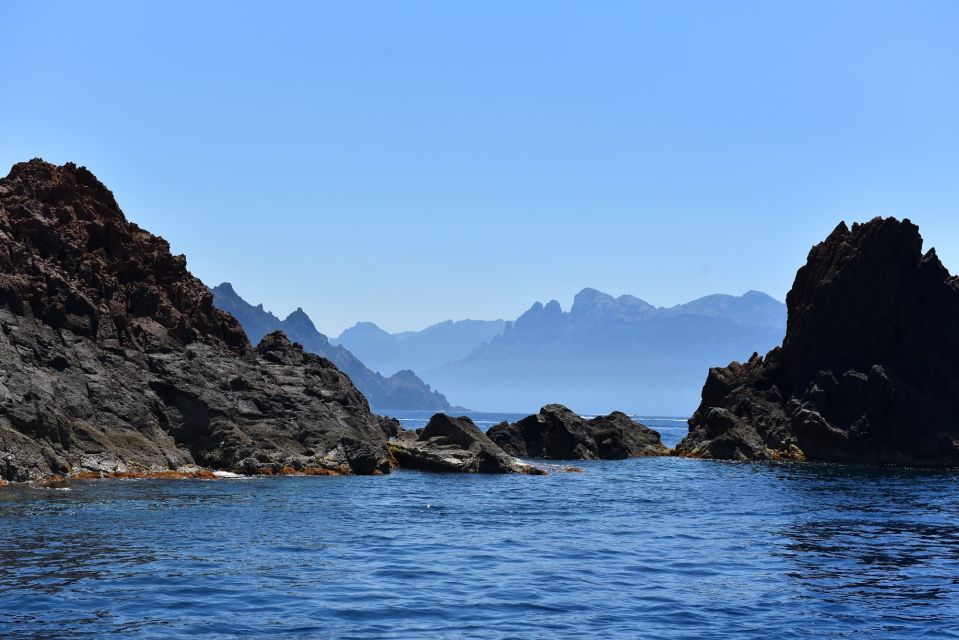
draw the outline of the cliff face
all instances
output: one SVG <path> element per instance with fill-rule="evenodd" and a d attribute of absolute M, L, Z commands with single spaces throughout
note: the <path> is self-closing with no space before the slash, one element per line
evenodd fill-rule
<path fill-rule="evenodd" d="M 270 335 L 254 350 L 236 319 L 214 307 L 209 290 L 187 271 L 185 257 L 171 255 L 168 243 L 127 221 L 109 190 L 84 168 L 69 164 L 59 167 L 37 160 L 15 165 L 0 186 L 0 478 L 18 481 L 81 471 L 138 472 L 170 470 L 194 464 L 250 472 L 269 472 L 282 467 L 361 473 L 389 470 L 385 439 L 364 398 L 331 362 L 302 351 L 280 334 Z"/>
<path fill-rule="evenodd" d="M 676 448 L 681 455 L 737 459 L 785 458 L 943 466 L 959 464 L 959 280 L 948 273 L 932 249 L 924 254 L 918 228 L 907 220 L 876 219 L 864 224 L 840 225 L 826 240 L 813 248 L 787 296 L 788 324 L 784 344 L 763 358 L 756 355 L 746 363 L 711 370 L 703 389 L 701 405 L 690 420 L 690 433 Z"/>
<path fill-rule="evenodd" d="M 264 309 L 262 304 L 255 306 L 248 303 L 237 294 L 230 283 L 223 283 L 212 289 L 214 305 L 236 317 L 251 340 L 255 341 L 268 332 L 280 330 L 296 342 L 302 344 L 306 351 L 320 355 L 330 360 L 347 375 L 375 408 L 385 410 L 450 410 L 450 405 L 442 394 L 433 390 L 410 370 L 404 370 L 387 377 L 370 369 L 345 347 L 331 344 L 328 338 L 317 329 L 309 317 L 302 309 L 298 309 L 282 320 Z"/>

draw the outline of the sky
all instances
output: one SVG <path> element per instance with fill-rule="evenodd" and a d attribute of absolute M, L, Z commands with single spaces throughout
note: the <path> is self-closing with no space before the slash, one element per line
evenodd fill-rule
<path fill-rule="evenodd" d="M 667 306 L 716 292 L 739 294 L 757 288 L 783 300 L 811 245 L 823 239 L 838 223 L 892 215 L 913 220 L 953 273 L 959 261 L 959 2 L 815 2 L 544 2 L 473 2 L 4 2 L 0 19 L 0 172 L 29 157 L 86 165 L 113 191 L 129 219 L 164 237 L 208 286 L 229 280 L 243 297 L 282 316 L 301 306 L 329 336 L 359 321 L 372 321 L 391 331 L 415 329 L 449 318 L 515 318 L 537 300 L 558 299 L 567 309 L 575 293 L 586 286 Z"/>

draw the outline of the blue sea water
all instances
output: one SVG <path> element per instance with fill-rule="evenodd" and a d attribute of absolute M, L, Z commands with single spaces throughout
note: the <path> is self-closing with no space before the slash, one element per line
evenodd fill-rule
<path fill-rule="evenodd" d="M 252 637 L 302 638 L 934 638 L 959 638 L 959 475 L 954 473 L 793 464 L 743 464 L 663 458 L 578 463 L 585 473 L 556 473 L 546 476 L 465 476 L 402 472 L 382 477 L 296 477 L 205 481 L 114 480 L 79 482 L 58 489 L 19 486 L 0 489 L 0 638 Z M 686 431 L 682 420 L 647 419 L 671 445 Z M 429 414 L 403 413 L 407 426 L 421 426 Z M 474 415 L 484 427 L 510 415 Z"/>

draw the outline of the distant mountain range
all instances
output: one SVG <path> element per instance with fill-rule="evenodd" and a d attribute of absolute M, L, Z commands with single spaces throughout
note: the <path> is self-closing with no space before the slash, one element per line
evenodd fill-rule
<path fill-rule="evenodd" d="M 230 313 L 240 322 L 250 341 L 255 345 L 267 334 L 281 329 L 291 340 L 302 344 L 306 351 L 318 354 L 330 360 L 342 371 L 347 374 L 356 386 L 366 397 L 372 407 L 379 410 L 450 410 L 450 404 L 442 394 L 433 390 L 410 370 L 397 370 L 388 378 L 370 369 L 346 347 L 332 344 L 325 335 L 318 331 L 308 315 L 300 307 L 283 320 L 264 309 L 262 304 L 254 306 L 242 299 L 235 291 L 230 283 L 224 283 L 212 289 L 215 306 Z"/>
<path fill-rule="evenodd" d="M 649 415 L 688 415 L 698 402 L 704 374 L 711 367 L 747 358 L 755 351 L 764 353 L 781 342 L 786 328 L 786 305 L 763 293 L 752 290 L 741 296 L 715 294 L 669 308 L 657 307 L 632 295 L 614 297 L 590 288 L 576 294 L 572 307 L 565 313 L 558 302 L 537 303 L 513 322 L 491 321 L 445 322 L 420 331 L 390 334 L 370 323 L 361 323 L 342 333 L 336 341 L 385 372 L 410 366 L 432 385 L 443 390 L 455 402 L 478 410 L 531 412 L 550 402 L 562 402 L 583 413 L 606 412 L 616 409 Z"/>
<path fill-rule="evenodd" d="M 417 371 L 430 369 L 465 358 L 476 348 L 503 333 L 508 323 L 503 320 L 467 320 L 455 321 L 449 320 L 428 327 L 419 331 L 408 331 L 392 334 L 369 322 L 361 322 L 346 330 L 330 342 L 345 346 L 371 367 L 385 374 L 389 374 L 402 369 L 411 369 Z"/>
<path fill-rule="evenodd" d="M 433 389 L 441 389 L 454 403 L 478 410 L 532 412 L 545 404 L 560 402 L 581 413 L 607 413 L 615 409 L 646 415 L 688 415 L 697 405 L 704 376 L 709 368 L 748 358 L 754 352 L 764 353 L 781 343 L 786 327 L 786 304 L 754 290 L 739 296 L 716 294 L 671 307 L 658 307 L 631 295 L 615 297 L 587 287 L 575 295 L 572 307 L 566 312 L 555 299 L 545 304 L 538 302 L 514 321 L 449 320 L 420 330 L 392 334 L 369 322 L 357 323 L 332 341 L 318 331 L 301 308 L 282 319 L 241 299 L 227 282 L 213 289 L 215 305 L 235 315 L 254 344 L 266 333 L 279 329 L 311 351 L 334 361 L 378 409 L 449 409 L 447 398 Z"/>

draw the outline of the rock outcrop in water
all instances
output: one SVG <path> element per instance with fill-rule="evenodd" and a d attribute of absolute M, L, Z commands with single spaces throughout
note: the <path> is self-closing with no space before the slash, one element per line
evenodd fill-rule
<path fill-rule="evenodd" d="M 247 472 L 300 471 L 358 473 L 388 472 L 387 440 L 366 400 L 329 360 L 307 353 L 278 333 L 269 335 L 253 350 L 236 319 L 214 307 L 208 288 L 187 271 L 185 257 L 171 255 L 168 243 L 127 221 L 110 192 L 87 170 L 69 163 L 61 167 L 37 160 L 15 165 L 0 186 L 0 478 L 16 481 L 81 472 L 129 473 L 173 470 L 194 465 Z"/>
<path fill-rule="evenodd" d="M 907 220 L 877 218 L 865 224 L 841 225 L 824 241 L 812 249 L 787 298 L 789 317 L 784 344 L 763 358 L 755 354 L 748 362 L 710 370 L 702 392 L 702 403 L 691 418 L 689 434 L 676 447 L 678 455 L 728 459 L 792 459 L 933 466 L 959 466 L 959 279 L 949 274 L 932 249 L 924 254 L 918 228 Z"/>
<path fill-rule="evenodd" d="M 390 451 L 401 468 L 439 472 L 492 473 L 540 473 L 536 469 L 519 461 L 505 452 L 493 442 L 467 417 L 451 417 L 444 414 L 435 414 L 423 430 L 403 432 L 389 444 Z"/>
<path fill-rule="evenodd" d="M 569 460 L 620 459 L 639 456 L 668 455 L 668 449 L 662 444 L 659 433 L 633 420 L 624 413 L 616 412 L 586 420 L 562 405 L 552 404 L 543 407 L 538 414 L 529 416 L 515 423 L 503 422 L 491 428 L 487 433 L 490 439 L 511 455 L 528 458 L 563 459 Z"/>

